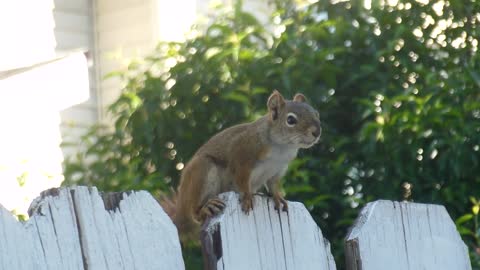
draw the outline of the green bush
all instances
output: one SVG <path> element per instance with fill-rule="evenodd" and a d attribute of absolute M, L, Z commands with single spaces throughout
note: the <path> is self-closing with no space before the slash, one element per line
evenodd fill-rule
<path fill-rule="evenodd" d="M 478 211 L 473 208 L 480 189 L 480 72 L 478 48 L 480 2 L 456 0 L 443 1 L 372 1 L 371 8 L 366 10 L 362 1 L 322 1 L 297 8 L 289 1 L 279 1 L 270 26 L 264 27 L 251 15 L 242 11 L 240 1 L 231 12 L 222 13 L 207 27 L 206 32 L 183 43 L 161 44 L 144 62 L 131 64 L 126 72 L 117 73 L 125 82 L 122 96 L 110 107 L 116 120 L 114 130 L 95 127 L 81 142 L 86 150 L 65 162 L 65 184 L 91 184 L 105 190 L 144 189 L 155 192 L 177 186 L 180 171 L 198 147 L 215 133 L 231 125 L 255 119 L 265 112 L 265 102 L 272 89 L 279 89 L 287 98 L 301 91 L 320 112 L 324 132 L 319 146 L 302 152 L 289 168 L 284 184 L 288 199 L 301 201 L 305 204 L 330 241 L 340 270 L 343 264 L 343 238 L 363 204 L 376 199 L 407 200 L 445 205 L 457 224 L 470 248 L 475 269 L 480 269 L 479 247 Z M 195 251 L 187 254 L 187 267 L 196 263 L 199 255 Z M 328 14 L 328 20 L 321 20 L 323 11 Z"/>

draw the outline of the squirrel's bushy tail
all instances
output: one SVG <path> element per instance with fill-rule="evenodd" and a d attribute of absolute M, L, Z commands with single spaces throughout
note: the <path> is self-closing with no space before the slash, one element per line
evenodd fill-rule
<path fill-rule="evenodd" d="M 169 195 L 167 194 L 162 191 L 160 194 L 158 202 L 166 213 L 172 220 L 175 215 L 176 211 L 176 206 L 177 198 L 178 196 L 176 191 L 172 188 L 171 187 Z"/>
<path fill-rule="evenodd" d="M 169 217 L 170 217 L 177 228 L 181 242 L 189 241 L 197 240 L 200 228 L 199 224 L 194 220 L 191 211 L 188 211 L 181 201 L 178 194 L 175 190 L 171 189 L 171 195 L 162 194 L 160 197 L 160 204 Z"/>

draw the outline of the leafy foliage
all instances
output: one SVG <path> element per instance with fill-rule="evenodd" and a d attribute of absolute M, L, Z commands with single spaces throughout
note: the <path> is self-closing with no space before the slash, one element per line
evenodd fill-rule
<path fill-rule="evenodd" d="M 83 142 L 85 151 L 65 163 L 66 184 L 93 184 L 104 190 L 146 189 L 151 191 L 166 190 L 178 182 L 179 172 L 198 147 L 211 136 L 225 127 L 254 119 L 265 112 L 265 101 L 272 89 L 279 89 L 288 98 L 301 91 L 320 112 L 324 132 L 320 145 L 300 153 L 299 158 L 291 164 L 284 186 L 288 199 L 303 201 L 332 243 L 338 265 L 342 263 L 343 238 L 362 205 L 376 199 L 409 200 L 420 202 L 444 204 L 461 227 L 473 252 L 478 249 L 478 212 L 461 216 L 472 207 L 469 196 L 477 196 L 480 189 L 480 90 L 480 65 L 478 49 L 480 2 L 455 0 L 445 1 L 373 1 L 369 9 L 360 1 L 325 1 L 299 6 L 287 1 L 278 1 L 270 27 L 263 26 L 251 15 L 241 10 L 240 1 L 231 12 L 221 13 L 203 33 L 183 43 L 160 44 L 155 52 L 140 63 L 133 63 L 126 72 L 116 74 L 126 82 L 123 94 L 110 108 L 116 120 L 114 129 L 92 129 Z M 480 268 L 478 254 L 471 252 L 475 270 Z"/>
<path fill-rule="evenodd" d="M 472 204 L 471 212 L 459 217 L 456 221 L 457 228 L 462 236 L 464 240 L 470 248 L 470 257 L 475 270 L 480 264 L 480 228 L 479 219 L 480 205 L 480 201 L 474 197 L 469 197 Z"/>

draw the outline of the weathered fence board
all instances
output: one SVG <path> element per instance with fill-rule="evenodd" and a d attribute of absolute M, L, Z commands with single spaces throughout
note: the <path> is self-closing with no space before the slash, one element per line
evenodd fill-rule
<path fill-rule="evenodd" d="M 289 202 L 289 213 L 275 211 L 272 199 L 258 195 L 254 197 L 254 210 L 247 215 L 242 212 L 239 202 L 238 194 L 231 192 L 219 195 L 226 204 L 225 212 L 209 221 L 202 229 L 202 243 L 204 251 L 205 270 L 220 269 L 228 270 L 247 269 L 280 270 L 284 269 L 297 270 L 311 269 L 326 270 L 333 270 L 337 268 L 330 252 L 330 245 L 302 203 Z"/>
<path fill-rule="evenodd" d="M 182 270 L 184 266 L 176 228 L 155 199 L 147 192 L 140 192 L 109 194 L 99 194 L 96 188 L 79 187 L 48 190 L 33 202 L 30 210 L 31 218 L 25 223 L 18 222 L 7 210 L 0 206 L 0 265 L 0 269 L 17 269 L 21 270 L 46 269 L 53 270 L 62 269 L 153 269 Z"/>
<path fill-rule="evenodd" d="M 48 190 L 33 202 L 29 211 L 31 218 L 25 223 L 18 222 L 7 210 L 0 206 L 0 270 L 54 270 L 155 269 L 184 270 L 184 266 L 176 228 L 155 199 L 148 192 L 139 192 L 100 194 L 96 188 L 77 187 Z M 245 269 L 258 270 L 335 270 L 336 266 L 330 251 L 330 245 L 303 205 L 295 202 L 289 202 L 289 213 L 276 211 L 271 198 L 258 195 L 254 196 L 254 210 L 247 215 L 242 212 L 238 194 L 231 192 L 219 195 L 226 204 L 224 212 L 211 219 L 203 226 L 201 237 L 204 254 L 205 270 L 230 270 Z M 366 205 L 346 238 L 347 270 L 472 270 L 467 250 L 444 206 L 386 201 L 377 201 Z"/>
<path fill-rule="evenodd" d="M 352 270 L 405 270 L 409 269 L 416 270 L 470 270 L 471 266 L 468 254 L 467 248 L 461 239 L 454 224 L 443 206 L 435 205 L 387 201 L 380 200 L 368 204 L 362 211 L 355 224 L 346 238 L 346 247 L 347 269 Z"/>

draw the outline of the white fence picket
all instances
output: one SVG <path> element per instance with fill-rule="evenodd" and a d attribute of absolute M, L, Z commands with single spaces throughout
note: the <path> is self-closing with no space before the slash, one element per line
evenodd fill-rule
<path fill-rule="evenodd" d="M 26 223 L 17 222 L 9 212 L 0 206 L 0 270 L 14 269 L 23 270 L 46 269 L 53 270 L 76 269 L 80 270 L 129 269 L 150 269 L 183 270 L 184 266 L 176 228 L 155 199 L 149 193 L 142 191 L 138 192 L 100 195 L 96 188 L 78 187 L 70 188 L 53 189 L 43 193 L 42 197 L 33 201 L 31 210 L 32 216 Z"/>
<path fill-rule="evenodd" d="M 443 206 L 437 205 L 402 202 L 396 202 L 381 200 L 367 204 L 361 213 L 346 239 L 347 270 L 405 270 L 409 269 L 416 270 L 470 270 L 471 266 L 467 249 L 446 210 Z"/>
<path fill-rule="evenodd" d="M 230 192 L 219 195 L 226 204 L 225 211 L 205 224 L 202 233 L 202 243 L 204 250 L 205 270 L 221 269 L 225 270 L 256 269 L 275 270 L 290 269 L 301 270 L 305 269 L 332 270 L 336 269 L 335 263 L 330 252 L 330 245 L 302 203 L 289 202 L 289 213 L 275 211 L 272 199 L 258 195 L 254 197 L 254 210 L 247 215 L 242 212 L 239 202 L 238 194 Z"/>

